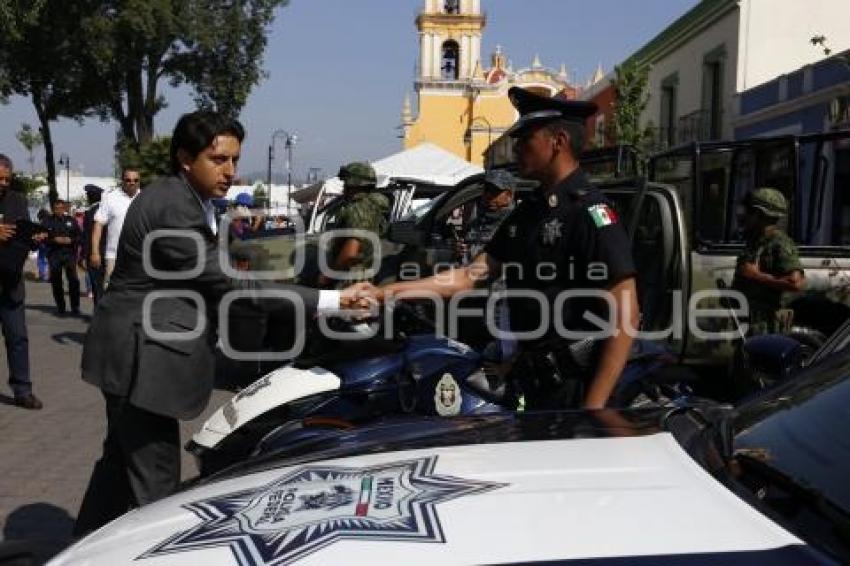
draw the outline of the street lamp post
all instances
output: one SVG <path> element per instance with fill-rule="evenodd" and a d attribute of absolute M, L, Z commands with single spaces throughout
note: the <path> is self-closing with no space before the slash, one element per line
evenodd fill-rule
<path fill-rule="evenodd" d="M 289 213 L 290 203 L 290 198 L 292 186 L 292 157 L 293 147 L 297 141 L 297 137 L 296 133 L 291 135 L 287 135 L 285 145 L 287 152 L 287 166 L 288 176 L 287 197 L 286 206 L 287 214 Z"/>
<path fill-rule="evenodd" d="M 66 173 L 66 202 L 70 201 L 70 156 L 66 153 L 61 153 L 58 163 L 59 167 L 65 167 Z"/>
<path fill-rule="evenodd" d="M 286 205 L 288 217 L 289 212 L 292 171 L 291 167 L 292 163 L 292 146 L 297 142 L 297 135 L 293 133 L 291 134 L 285 130 L 279 129 L 272 134 L 271 142 L 269 146 L 267 179 L 268 193 L 268 207 L 270 207 L 271 199 L 272 175 L 272 163 L 274 159 L 274 151 L 275 143 L 278 138 L 284 139 L 287 152 L 287 164 L 288 176 L 287 199 Z"/>

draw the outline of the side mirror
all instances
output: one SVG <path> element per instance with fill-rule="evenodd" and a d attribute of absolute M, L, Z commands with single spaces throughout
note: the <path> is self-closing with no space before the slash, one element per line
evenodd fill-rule
<path fill-rule="evenodd" d="M 805 356 L 805 350 L 802 344 L 792 338 L 782 335 L 763 335 L 751 337 L 743 343 L 743 349 L 746 368 L 755 376 L 766 378 L 770 381 L 778 381 L 789 377 L 801 366 Z"/>
<path fill-rule="evenodd" d="M 406 221 L 400 221 L 391 223 L 389 227 L 387 238 L 389 241 L 401 244 L 420 246 L 424 244 L 424 239 L 422 231 L 418 228 L 415 221 L 408 220 Z"/>

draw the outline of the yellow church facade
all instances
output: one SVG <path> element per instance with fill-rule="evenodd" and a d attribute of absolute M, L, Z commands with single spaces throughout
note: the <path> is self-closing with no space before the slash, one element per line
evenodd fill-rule
<path fill-rule="evenodd" d="M 513 86 L 520 86 L 551 96 L 561 93 L 571 98 L 576 98 L 577 89 L 571 85 L 564 65 L 559 71 L 544 68 L 537 56 L 529 68 L 514 71 L 501 49 L 497 48 L 485 68 L 481 58 L 481 44 L 486 18 L 481 8 L 482 0 L 424 0 L 424 8 L 416 18 L 420 47 L 417 75 L 415 83 L 416 109 L 409 96 L 405 99 L 402 117 L 402 127 L 405 150 L 427 141 L 431 142 L 473 163 L 484 165 L 484 152 L 519 118 L 506 93 Z"/>

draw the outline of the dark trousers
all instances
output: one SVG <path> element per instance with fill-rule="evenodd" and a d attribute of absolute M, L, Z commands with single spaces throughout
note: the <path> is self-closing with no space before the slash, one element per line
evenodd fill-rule
<path fill-rule="evenodd" d="M 129 404 L 126 398 L 105 394 L 106 401 L 107 433 L 102 456 L 95 466 L 79 512 L 74 530 L 74 536 L 82 536 L 104 525 L 135 507 L 147 504 L 174 493 L 179 485 L 180 473 L 179 425 L 176 419 L 154 414 Z"/>
<path fill-rule="evenodd" d="M 33 392 L 29 372 L 28 339 L 25 316 L 25 307 L 23 297 L 23 292 L 17 293 L 21 298 L 17 300 L 10 297 L 10 292 L 0 291 L 0 320 L 5 342 L 9 372 L 9 383 L 15 397 L 25 396 Z M 24 283 L 22 280 L 17 283 L 23 287 Z"/>
<path fill-rule="evenodd" d="M 95 305 L 98 303 L 104 292 L 104 268 L 102 267 L 99 269 L 88 268 L 88 273 L 91 285 L 91 289 L 93 297 L 93 301 Z"/>
<path fill-rule="evenodd" d="M 80 303 L 80 285 L 75 258 L 71 256 L 58 254 L 50 257 L 50 280 L 53 294 L 56 306 L 60 313 L 66 310 L 62 275 L 63 271 L 68 281 L 70 302 L 72 311 L 78 311 Z"/>

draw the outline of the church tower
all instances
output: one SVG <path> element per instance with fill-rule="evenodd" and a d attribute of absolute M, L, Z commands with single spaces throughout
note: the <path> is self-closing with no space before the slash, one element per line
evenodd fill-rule
<path fill-rule="evenodd" d="M 486 23 L 481 11 L 480 0 L 426 0 L 424 10 L 417 18 L 416 22 L 419 34 L 420 46 L 420 55 L 418 67 L 418 79 L 424 82 L 436 80 L 455 81 L 469 80 L 475 72 L 476 67 L 480 67 L 481 45 L 482 33 Z"/>
<path fill-rule="evenodd" d="M 549 95 L 561 92 L 573 97 L 576 93 L 556 71 L 545 68 L 537 56 L 531 68 L 515 72 L 501 46 L 483 62 L 481 53 L 482 36 L 486 23 L 480 0 L 422 0 L 422 10 L 417 16 L 415 22 L 418 33 L 419 53 L 414 83 L 415 97 L 413 104 L 408 98 L 404 100 L 400 129 L 406 150 L 425 142 L 434 144 L 472 163 L 483 165 L 485 152 L 492 156 L 497 142 L 505 131 L 518 117 L 506 93 L 512 85 L 526 86 Z M 499 154 L 511 154 L 508 148 Z M 495 162 L 488 157 L 489 166 Z"/>

